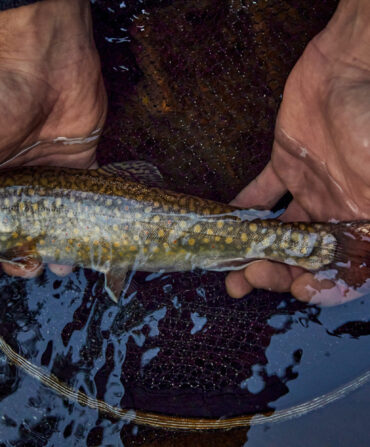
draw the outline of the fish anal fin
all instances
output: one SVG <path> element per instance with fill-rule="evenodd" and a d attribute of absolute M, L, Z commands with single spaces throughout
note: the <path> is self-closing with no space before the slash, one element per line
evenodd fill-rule
<path fill-rule="evenodd" d="M 127 270 L 123 269 L 109 269 L 105 274 L 105 283 L 104 287 L 109 297 L 116 303 L 118 303 L 121 294 L 124 288 L 127 274 Z"/>
<path fill-rule="evenodd" d="M 119 162 L 113 163 L 103 166 L 96 171 L 103 175 L 120 177 L 128 181 L 138 182 L 153 187 L 165 187 L 165 183 L 162 175 L 158 169 L 150 163 L 145 161 L 128 161 L 124 162 Z"/>

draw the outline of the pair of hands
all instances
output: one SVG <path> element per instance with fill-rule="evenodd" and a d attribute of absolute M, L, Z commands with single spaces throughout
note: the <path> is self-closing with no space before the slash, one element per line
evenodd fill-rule
<path fill-rule="evenodd" d="M 271 208 L 288 189 L 295 197 L 281 218 L 286 221 L 314 221 L 370 219 L 370 80 L 370 65 L 333 45 L 330 30 L 325 30 L 310 43 L 288 78 L 276 125 L 275 138 L 271 160 L 262 173 L 234 199 L 233 204 L 247 208 Z M 36 165 L 45 164 L 86 168 L 94 166 L 97 140 L 74 145 L 55 144 L 52 140 L 59 136 L 73 137 L 88 136 L 104 126 L 107 104 L 98 55 L 93 43 L 91 19 L 88 4 L 83 0 L 67 2 L 73 10 L 70 16 L 63 10 L 68 23 L 67 30 L 74 26 L 75 33 L 69 32 L 59 38 L 57 45 L 42 35 L 22 40 L 30 42 L 29 49 L 19 46 L 4 52 L 0 36 L 0 161 L 10 160 L 20 152 L 20 148 L 28 147 L 39 141 L 43 142 L 9 162 L 5 166 Z M 225 284 L 230 295 L 237 298 L 243 296 L 255 287 L 281 292 L 289 291 L 300 300 L 326 304 L 337 304 L 353 297 L 331 281 L 318 279 L 313 275 L 300 269 L 266 261 L 251 264 L 243 271 L 229 273 Z M 40 273 L 42 266 L 34 265 L 26 270 L 3 264 L 4 270 L 10 274 L 30 277 Z M 61 274 L 70 272 L 68 267 L 52 265 L 52 270 Z M 44 2 L 49 7 L 60 7 L 60 1 Z M 41 6 L 37 4 L 20 9 L 25 10 Z M 17 14 L 17 10 L 11 10 L 3 14 Z M 43 44 L 46 51 L 39 51 Z"/>

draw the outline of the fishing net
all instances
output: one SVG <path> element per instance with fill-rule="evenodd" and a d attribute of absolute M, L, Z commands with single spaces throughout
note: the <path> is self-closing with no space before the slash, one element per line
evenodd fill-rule
<path fill-rule="evenodd" d="M 337 4 L 337 0 L 261 0 L 133 1 L 96 0 L 93 5 L 96 42 L 100 52 L 110 100 L 110 108 L 107 125 L 98 153 L 100 164 L 133 159 L 147 160 L 159 167 L 172 189 L 226 202 L 260 172 L 269 159 L 275 119 L 287 75 L 311 38 L 325 26 Z M 31 308 L 21 302 L 20 297 L 30 293 L 24 282 L 6 282 L 0 298 L 13 304 L 2 308 L 2 334 L 16 348 L 15 335 L 25 329 L 19 322 L 23 313 L 28 315 L 28 326 L 34 327 L 38 342 L 43 338 L 42 349 L 37 354 L 33 344 L 25 339 L 24 348 L 27 355 L 65 381 L 76 386 L 75 377 L 83 375 L 83 391 L 102 399 L 110 399 L 119 406 L 184 417 L 218 418 L 272 410 L 271 403 L 288 392 L 288 384 L 297 377 L 293 367 L 300 362 L 301 351 L 294 351 L 282 374 L 270 373 L 267 368 L 266 350 L 273 335 L 289 331 L 294 311 L 303 310 L 303 320 L 316 320 L 318 311 L 298 303 L 288 296 L 256 291 L 245 300 L 233 301 L 225 294 L 223 274 L 195 272 L 191 273 L 151 276 L 141 273 L 136 275 L 131 297 L 118 308 L 108 303 L 97 278 L 92 275 L 85 284 L 78 275 L 70 280 L 52 280 L 50 289 L 44 276 L 34 281 L 35 287 L 52 296 L 43 301 L 38 293 Z M 87 445 L 109 445 L 103 414 L 91 424 L 82 424 L 87 413 L 73 413 L 72 403 L 64 403 L 70 414 L 81 422 L 68 421 L 63 427 L 53 412 L 58 404 L 45 392 L 38 391 L 30 406 L 42 409 L 47 401 L 50 412 L 29 429 L 20 429 L 20 445 L 48 445 L 57 429 L 66 443 L 73 435 Z M 120 426 L 120 436 L 125 446 L 240 446 L 246 439 L 246 429 L 224 433 L 176 434 L 149 428 L 139 428 L 131 425 Z M 19 372 L 6 364 L 1 396 L 10 394 L 19 384 Z M 43 327 L 53 321 L 43 314 L 46 305 L 63 315 L 54 336 L 45 334 Z M 264 385 L 261 389 L 243 386 L 244 380 L 257 375 Z M 69 314 L 58 302 L 69 299 L 75 304 Z M 284 317 L 279 327 L 270 323 L 276 313 Z M 63 341 L 58 348 L 57 338 Z"/>

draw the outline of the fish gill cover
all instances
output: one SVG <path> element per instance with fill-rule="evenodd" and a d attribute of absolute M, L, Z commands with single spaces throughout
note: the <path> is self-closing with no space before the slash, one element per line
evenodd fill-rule
<path fill-rule="evenodd" d="M 297 303 L 288 296 L 256 291 L 245 300 L 233 301 L 225 295 L 222 274 L 200 272 L 165 275 L 135 275 L 136 284 L 118 308 L 105 298 L 97 275 L 80 272 L 61 280 L 46 272 L 41 278 L 28 282 L 3 277 L 1 281 L 1 335 L 19 352 L 75 388 L 118 407 L 133 408 L 186 417 L 221 417 L 274 410 L 277 399 L 287 397 L 286 406 L 309 399 L 338 385 L 363 367 L 337 378 L 338 383 L 318 384 L 317 388 L 292 395 L 289 391 L 297 377 L 297 368 L 310 350 L 310 345 L 289 348 L 281 367 L 269 367 L 273 336 L 288 334 L 292 327 L 320 328 L 321 352 L 330 351 L 332 338 L 348 333 L 362 341 L 367 322 L 359 322 L 344 330 L 344 321 L 327 328 L 320 320 L 320 310 Z M 226 202 L 260 172 L 269 158 L 275 118 L 286 77 L 308 41 L 325 25 L 338 1 L 273 0 L 269 1 L 206 0 L 188 1 L 132 1 L 96 0 L 93 5 L 96 40 L 100 51 L 111 104 L 107 126 L 97 155 L 101 163 L 143 158 L 159 166 L 171 188 Z M 123 445 L 172 445 L 174 434 L 119 423 L 86 408 L 61 399 L 22 374 L 1 356 L 0 367 L 2 405 L 6 405 L 0 429 L 2 441 L 18 445 L 116 445 L 120 437 Z M 241 433 L 196 436 L 176 435 L 176 445 L 241 445 L 245 440 L 245 430 Z M 345 347 L 353 349 L 354 338 Z"/>

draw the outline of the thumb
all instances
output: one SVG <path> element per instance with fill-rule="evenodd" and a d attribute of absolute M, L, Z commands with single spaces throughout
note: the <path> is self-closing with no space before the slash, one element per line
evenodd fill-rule
<path fill-rule="evenodd" d="M 270 161 L 259 175 L 242 190 L 231 202 L 232 205 L 244 208 L 258 208 L 271 209 L 287 191 L 287 189 L 275 172 Z"/>

